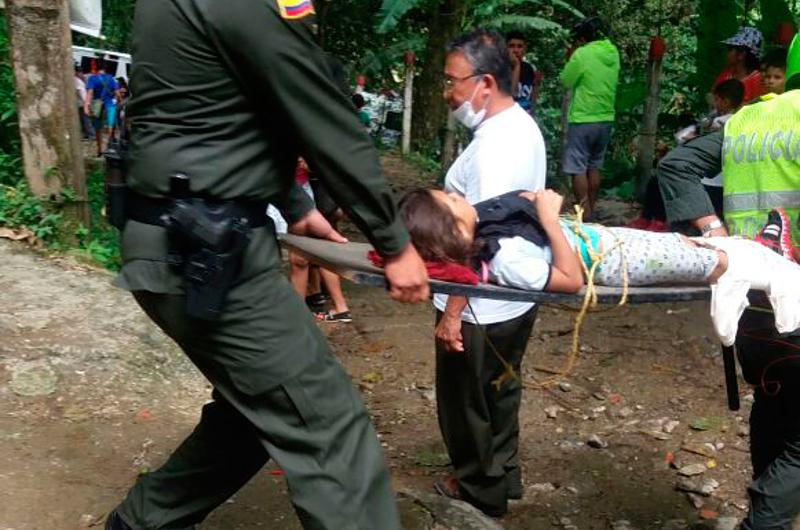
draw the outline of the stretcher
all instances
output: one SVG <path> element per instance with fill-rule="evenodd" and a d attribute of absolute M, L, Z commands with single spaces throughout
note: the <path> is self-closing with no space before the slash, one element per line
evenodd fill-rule
<path fill-rule="evenodd" d="M 283 246 L 300 254 L 310 262 L 337 273 L 346 279 L 360 285 L 387 288 L 386 280 L 382 269 L 372 264 L 367 257 L 367 252 L 373 248 L 367 243 L 350 242 L 343 244 L 311 238 L 286 234 L 279 236 Z M 585 294 L 585 288 L 574 294 L 555 293 L 525 290 L 488 284 L 468 285 L 430 279 L 430 289 L 432 293 L 510 301 L 581 305 Z M 698 301 L 710 299 L 711 291 L 707 286 L 682 286 L 629 287 L 627 291 L 627 303 L 635 304 Z M 739 410 L 739 399 L 733 347 L 722 347 L 729 409 Z M 623 296 L 623 289 L 618 287 L 596 286 L 598 304 L 618 304 Z"/>

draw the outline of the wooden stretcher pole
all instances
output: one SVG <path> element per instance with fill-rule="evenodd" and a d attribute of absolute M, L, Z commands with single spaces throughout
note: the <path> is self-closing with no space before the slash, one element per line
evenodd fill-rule
<path fill-rule="evenodd" d="M 738 383 L 736 371 L 735 351 L 734 346 L 726 346 L 722 345 L 722 356 L 723 360 L 728 404 L 730 410 L 735 411 L 740 410 L 740 404 L 738 388 Z"/>

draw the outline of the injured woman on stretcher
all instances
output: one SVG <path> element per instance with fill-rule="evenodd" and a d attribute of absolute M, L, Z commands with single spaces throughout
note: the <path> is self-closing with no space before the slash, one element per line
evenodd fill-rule
<path fill-rule="evenodd" d="M 800 328 L 800 266 L 758 242 L 736 237 L 690 238 L 677 233 L 661 233 L 581 223 L 560 216 L 563 197 L 551 190 L 533 192 L 515 191 L 471 206 L 461 195 L 430 189 L 410 191 L 400 202 L 400 212 L 417 250 L 426 261 L 462 264 L 484 272 L 483 281 L 491 281 L 502 286 L 559 293 L 577 293 L 585 283 L 585 270 L 592 270 L 592 256 L 601 258 L 594 275 L 594 284 L 609 286 L 633 286 L 707 284 L 712 288 L 711 315 L 717 335 L 726 346 L 733 345 L 740 316 L 748 304 L 747 294 L 750 289 L 765 291 L 775 314 L 776 327 L 781 334 Z"/>

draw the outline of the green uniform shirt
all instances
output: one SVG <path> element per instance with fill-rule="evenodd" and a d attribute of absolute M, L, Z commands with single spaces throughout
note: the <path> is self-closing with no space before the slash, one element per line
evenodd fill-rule
<path fill-rule="evenodd" d="M 132 130 L 128 184 L 141 194 L 157 197 L 167 196 L 170 175 L 179 171 L 191 177 L 192 194 L 225 200 L 262 200 L 276 204 L 291 221 L 299 218 L 312 206 L 293 186 L 294 166 L 301 155 L 324 182 L 333 197 L 381 254 L 398 254 L 409 240 L 381 172 L 377 154 L 348 99 L 332 80 L 322 50 L 315 44 L 311 30 L 312 16 L 293 17 L 298 11 L 286 8 L 286 0 L 138 0 L 135 12 L 131 85 L 132 99 L 129 106 Z M 176 292 L 178 279 L 165 271 L 163 230 L 128 221 L 123 239 L 123 287 L 161 292 Z"/>
<path fill-rule="evenodd" d="M 668 222 L 686 221 L 709 215 L 715 214 L 715 210 L 701 181 L 704 178 L 712 178 L 720 173 L 722 168 L 722 156 L 723 134 L 719 131 L 695 139 L 675 148 L 660 162 L 657 175 L 658 182 L 665 206 Z"/>

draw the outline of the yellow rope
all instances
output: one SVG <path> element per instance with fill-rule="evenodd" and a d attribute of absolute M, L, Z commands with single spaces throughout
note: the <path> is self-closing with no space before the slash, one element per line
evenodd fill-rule
<path fill-rule="evenodd" d="M 570 374 L 578 357 L 580 342 L 580 331 L 586 314 L 597 305 L 597 295 L 595 283 L 595 275 L 598 267 L 604 258 L 615 249 L 619 248 L 621 252 L 623 289 L 621 297 L 617 307 L 626 305 L 628 293 L 628 280 L 627 259 L 624 250 L 624 242 L 616 238 L 616 243 L 609 248 L 598 254 L 594 253 L 589 236 L 582 228 L 583 209 L 579 205 L 575 205 L 576 219 L 572 226 L 573 230 L 584 242 L 591 261 L 591 267 L 587 267 L 581 255 L 580 261 L 586 280 L 586 288 L 582 304 L 575 319 L 572 335 L 572 346 L 564 365 L 558 373 L 541 382 L 535 382 L 536 387 L 543 388 L 556 384 Z"/>

